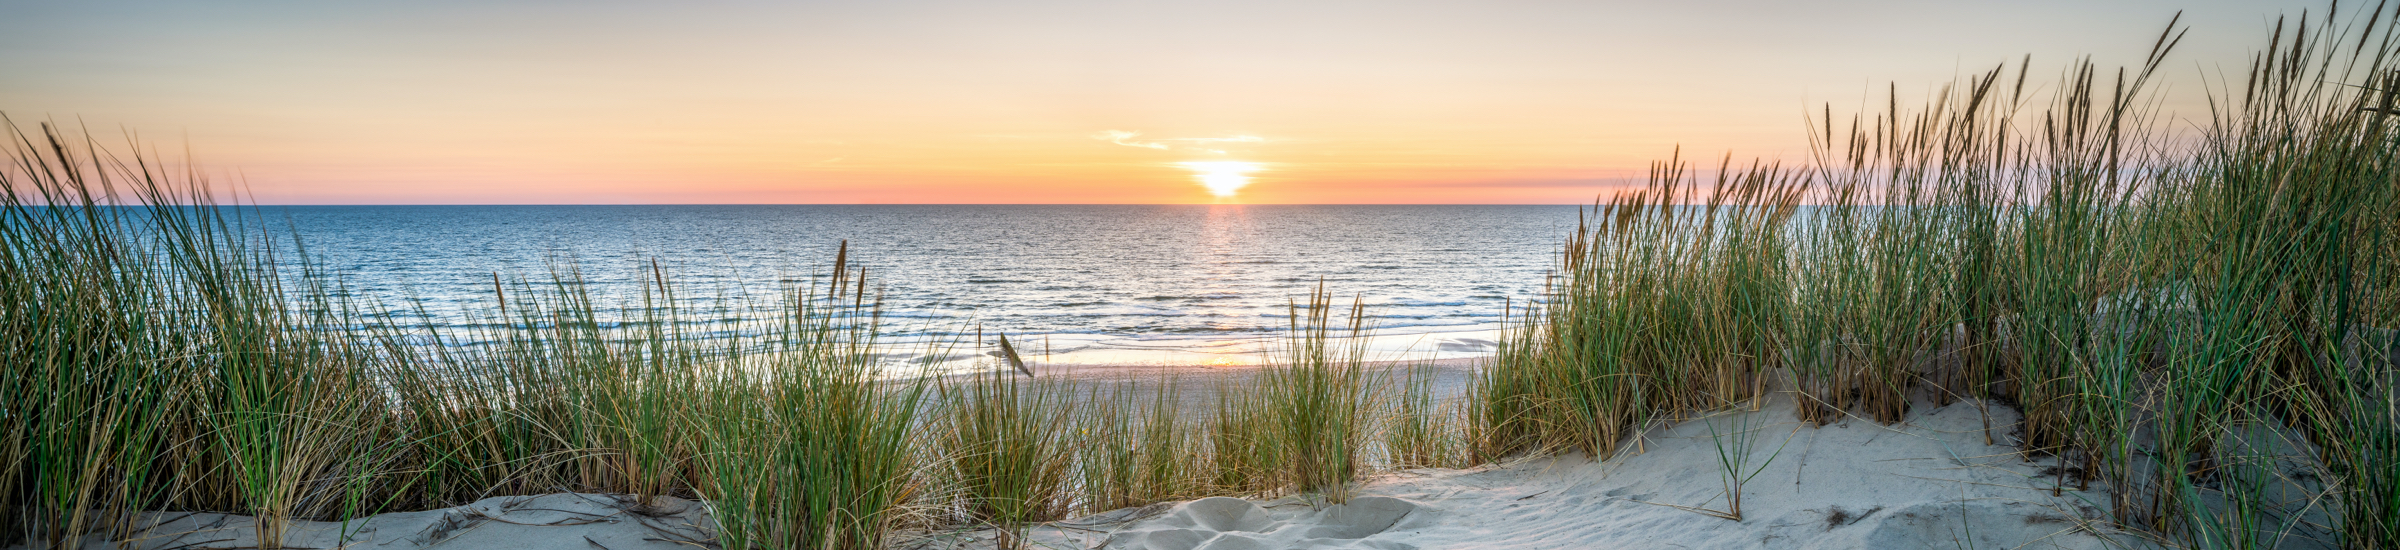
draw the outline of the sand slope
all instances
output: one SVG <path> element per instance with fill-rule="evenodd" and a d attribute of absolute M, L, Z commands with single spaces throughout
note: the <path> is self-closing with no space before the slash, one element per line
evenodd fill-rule
<path fill-rule="evenodd" d="M 1265 502 L 1217 498 L 1114 512 L 1034 530 L 1030 537 L 1048 547 L 1158 550 L 1504 548 L 1917 548 L 1963 549 L 2148 547 L 2130 535 L 2104 533 L 2101 493 L 2067 490 L 2053 497 L 2047 461 L 2027 461 L 2008 447 L 1984 444 L 1982 412 L 1963 403 L 1921 411 L 1895 427 L 1855 419 L 1818 428 L 1802 425 L 1781 404 L 1654 429 L 1636 450 L 1601 463 L 1578 457 L 1545 458 L 1467 470 L 1416 470 L 1382 476 L 1362 486 L 1359 497 L 1344 505 L 1317 506 L 1294 496 Z M 1708 426 L 1727 432 L 1744 420 L 1757 434 L 1756 462 L 1780 451 L 1745 487 L 1744 520 L 1737 522 L 1667 505 L 1724 510 L 1718 451 Z M 903 548 L 989 547 L 990 533 L 963 533 L 923 538 Z M 1994 426 L 2012 426 L 2015 414 L 1993 406 Z"/>
<path fill-rule="evenodd" d="M 1338 506 L 1293 496 L 1263 501 L 1220 497 L 1121 510 L 1034 528 L 1029 537 L 1036 547 L 1129 550 L 1540 548 L 1820 548 L 1967 549 L 2147 547 L 2139 538 L 2108 532 L 2098 491 L 2051 493 L 2055 478 L 2047 460 L 2028 461 L 2006 445 L 1985 445 L 1983 412 L 1967 402 L 1936 408 L 1921 403 L 1907 421 L 1892 427 L 1858 419 L 1815 428 L 1795 420 L 1786 402 L 1769 402 L 1756 412 L 1733 412 L 1656 427 L 1618 456 L 1597 462 L 1578 456 L 1546 457 L 1462 470 L 1415 470 L 1383 474 L 1360 485 L 1357 498 Z M 347 523 L 295 522 L 286 545 L 313 548 L 517 548 L 541 550 L 627 550 L 712 547 L 708 518 L 699 504 L 670 498 L 646 508 L 620 496 L 565 493 L 530 497 L 498 497 L 444 510 L 383 515 Z M 249 518 L 219 514 L 149 514 L 156 526 L 125 549 L 254 548 Z M 1719 451 L 1711 426 L 1724 435 L 1747 426 L 1755 444 L 1751 463 L 1760 473 L 1744 487 L 1744 520 L 1737 522 L 1678 507 L 1725 510 Z M 990 548 L 996 536 L 989 530 L 902 533 L 894 539 L 897 548 Z M 2017 421 L 2013 412 L 1995 405 L 1991 424 L 2004 432 Z M 94 536 L 87 548 L 114 547 Z"/>
<path fill-rule="evenodd" d="M 706 515 L 697 503 L 665 497 L 646 507 L 620 495 L 561 493 L 549 495 L 489 498 L 464 506 L 432 511 L 386 514 L 348 522 L 293 521 L 284 538 L 285 548 L 415 549 L 420 548 L 558 550 L 640 550 L 693 549 L 695 542 L 713 539 Z M 83 548 L 146 550 L 256 548 L 255 529 L 250 517 L 208 513 L 152 513 L 143 518 L 141 525 L 154 525 L 120 547 L 97 536 L 88 537 Z"/>

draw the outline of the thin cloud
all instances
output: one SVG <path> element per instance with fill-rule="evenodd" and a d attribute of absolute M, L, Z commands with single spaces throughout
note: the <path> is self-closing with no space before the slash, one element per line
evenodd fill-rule
<path fill-rule="evenodd" d="M 1091 138 L 1124 146 L 1164 150 L 1171 149 L 1167 144 L 1154 141 L 1147 142 L 1134 140 L 1141 133 L 1117 130 L 1106 130 L 1092 134 Z"/>
<path fill-rule="evenodd" d="M 1136 139 L 1143 134 L 1136 132 L 1111 129 L 1094 133 L 1089 137 L 1118 145 L 1167 151 L 1179 150 L 1223 155 L 1228 153 L 1224 150 L 1208 146 L 1218 144 L 1251 144 L 1268 142 L 1267 138 L 1249 135 L 1236 135 L 1225 137 L 1165 138 Z"/>
<path fill-rule="evenodd" d="M 1262 143 L 1268 140 L 1262 137 L 1245 135 L 1237 135 L 1235 136 L 1220 138 L 1169 138 L 1161 140 L 1163 141 L 1186 141 L 1198 143 Z"/>

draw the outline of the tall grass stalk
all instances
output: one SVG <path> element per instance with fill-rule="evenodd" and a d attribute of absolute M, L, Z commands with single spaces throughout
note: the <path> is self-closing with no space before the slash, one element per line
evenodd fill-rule
<path fill-rule="evenodd" d="M 1372 429 L 1368 415 L 1374 411 L 1376 398 L 1370 393 L 1380 386 L 1364 368 L 1368 328 L 1363 302 L 1354 300 L 1345 321 L 1337 325 L 1332 298 L 1321 282 L 1305 306 L 1295 303 L 1290 310 L 1290 325 L 1280 363 L 1264 367 L 1259 376 L 1259 399 L 1273 425 L 1277 455 L 1294 489 L 1303 493 L 1321 495 L 1335 504 L 1348 501 L 1352 481 L 1361 474 L 1363 455 Z"/>
<path fill-rule="evenodd" d="M 1173 380 L 1166 380 L 1143 396 L 1144 387 L 1130 383 L 1088 393 L 1075 438 L 1083 442 L 1078 461 L 1083 497 L 1078 507 L 1081 512 L 1094 513 L 1210 494 L 1198 476 L 1205 463 L 1197 435 L 1200 427 L 1182 409 L 1182 392 Z"/>
<path fill-rule="evenodd" d="M 1537 449 L 1567 449 L 1605 457 L 1634 429 L 1655 419 L 1744 402 L 1763 391 L 1768 370 L 1788 363 L 1787 342 L 1813 335 L 1795 331 L 1793 292 L 1790 270 L 1793 248 L 1787 230 L 1806 182 L 1773 165 L 1721 165 L 1714 183 L 1703 187 L 1678 158 L 1654 166 L 1647 190 L 1618 197 L 1591 212 L 1568 240 L 1546 302 L 1529 311 L 1487 369 L 1475 395 L 1476 437 L 1485 457 Z"/>
<path fill-rule="evenodd" d="M 1206 443 L 1208 489 L 1215 494 L 1264 497 L 1284 487 L 1283 453 L 1277 417 L 1266 393 L 1256 385 L 1220 381 L 1215 390 L 1217 398 L 1202 435 Z"/>
<path fill-rule="evenodd" d="M 1023 542 L 1021 532 L 1028 524 L 1064 519 L 1074 503 L 1073 470 L 1080 447 L 1087 443 L 1074 432 L 1084 411 L 1074 389 L 1051 380 L 1023 377 L 1015 370 L 996 368 L 939 386 L 942 424 L 935 428 L 931 452 L 941 457 L 959 510 L 973 523 L 998 528 L 1004 534 L 1003 547 L 1015 547 Z"/>
<path fill-rule="evenodd" d="M 882 547 L 900 509 L 925 482 L 918 479 L 919 451 L 912 440 L 927 387 L 924 377 L 887 383 L 877 376 L 876 330 L 881 318 L 879 300 L 869 297 L 865 272 L 850 273 L 838 260 L 834 277 L 788 286 L 781 292 L 783 306 L 757 332 L 760 346 L 740 346 L 700 369 L 705 382 L 699 385 L 703 478 L 700 486 L 720 527 L 720 543 L 728 549 L 757 548 L 869 549 Z"/>
<path fill-rule="evenodd" d="M 1742 507 L 1744 486 L 1771 465 L 1789 443 L 1793 435 L 1789 434 L 1763 459 L 1756 456 L 1760 432 L 1768 427 L 1753 425 L 1754 417 L 1750 415 L 1740 415 L 1734 420 L 1723 422 L 1731 425 L 1721 429 L 1717 418 L 1702 419 L 1708 429 L 1719 460 L 1720 478 L 1724 488 L 1727 507 L 1724 511 L 1708 511 L 1720 517 L 1740 523 L 1745 518 Z"/>
<path fill-rule="evenodd" d="M 1429 365 L 1412 365 L 1396 381 L 1390 411 L 1383 413 L 1382 442 L 1388 465 L 1395 469 L 1428 468 L 1452 468 L 1465 466 L 1468 457 L 1457 403 L 1444 401 L 1437 394 L 1437 372 Z"/>

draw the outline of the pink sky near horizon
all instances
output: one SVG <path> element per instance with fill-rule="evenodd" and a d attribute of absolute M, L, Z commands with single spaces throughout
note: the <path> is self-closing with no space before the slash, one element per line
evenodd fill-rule
<path fill-rule="evenodd" d="M 186 149 L 267 204 L 913 203 L 1588 203 L 1614 186 L 1636 184 L 1650 162 L 1676 152 L 1709 168 L 1723 155 L 1798 161 L 1807 156 L 1802 114 L 1831 102 L 1837 112 L 1856 111 L 1896 82 L 1905 105 L 1959 76 L 2033 54 L 2037 84 L 2080 54 L 2107 66 L 2135 63 L 2179 8 L 2193 33 L 2170 67 L 2168 108 L 2194 114 L 2204 75 L 2239 71 L 2279 14 L 2321 13 L 2318 2 L 1919 2 L 1852 0 L 1806 4 L 1752 0 L 1693 2 L 1171 2 L 1045 0 L 999 4 L 950 1 L 648 4 L 416 3 L 403 5 L 100 3 L 19 6 L 0 26 L 0 109 L 26 128 L 39 119 L 88 124 L 105 143 L 126 127 L 166 151 Z M 1211 196 L 1185 162 L 1253 162 L 1250 182 L 1232 197 Z"/>

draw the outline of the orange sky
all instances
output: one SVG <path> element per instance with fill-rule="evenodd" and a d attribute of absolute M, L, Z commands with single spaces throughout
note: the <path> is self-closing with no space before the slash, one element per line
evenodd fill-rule
<path fill-rule="evenodd" d="M 2279 13 L 2297 14 L 2316 2 L 1781 2 L 1742 0 L 1687 2 L 1189 2 L 1028 0 L 1023 2 L 719 3 L 409 3 L 405 5 L 94 3 L 15 6 L 0 29 L 0 109 L 19 121 L 80 119 L 105 136 L 124 126 L 171 150 L 188 145 L 206 166 L 240 174 L 258 201 L 277 204 L 793 203 L 1584 203 L 1682 145 L 1687 157 L 1801 157 L 1801 111 L 1831 101 L 1841 112 L 1892 82 L 1916 99 L 1954 76 L 2034 53 L 2037 82 L 2080 53 L 2107 65 L 2135 62 L 2178 8 L 2193 29 L 2168 84 L 2188 97 L 2213 71 L 2237 72 Z M 1231 199 L 1212 196 L 1183 162 L 1246 161 L 1260 167 Z M 2189 97 L 2169 106 L 2198 111 Z"/>

